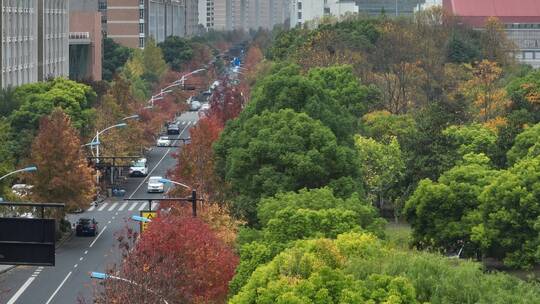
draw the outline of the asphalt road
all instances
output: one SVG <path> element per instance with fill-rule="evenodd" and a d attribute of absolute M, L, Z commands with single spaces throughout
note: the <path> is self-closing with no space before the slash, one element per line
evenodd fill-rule
<path fill-rule="evenodd" d="M 38 303 L 51 304 L 93 303 L 92 299 L 98 282 L 88 276 L 91 271 L 104 272 L 112 265 L 120 262 L 120 252 L 118 248 L 117 236 L 128 227 L 138 229 L 138 223 L 128 220 L 132 215 L 139 214 L 139 210 L 148 209 L 148 203 L 143 201 L 119 201 L 117 202 L 105 202 L 96 207 L 91 207 L 83 213 L 69 216 L 72 223 L 81 217 L 95 218 L 98 222 L 99 233 L 97 237 L 73 237 L 56 250 L 56 267 L 40 267 L 20 266 L 0 276 L 0 303 L 36 304 Z M 176 161 L 171 155 L 180 148 L 172 147 L 154 147 L 147 156 L 149 169 L 149 173 L 147 178 L 128 178 L 126 186 L 126 198 L 160 198 L 163 194 L 148 194 L 146 181 L 149 176 L 166 176 L 166 172 L 174 166 Z M 189 112 L 183 114 L 179 119 L 181 130 L 180 138 L 189 138 L 189 128 L 194 125 L 198 118 L 197 112 Z M 153 203 L 153 209 L 158 208 L 158 204 Z"/>

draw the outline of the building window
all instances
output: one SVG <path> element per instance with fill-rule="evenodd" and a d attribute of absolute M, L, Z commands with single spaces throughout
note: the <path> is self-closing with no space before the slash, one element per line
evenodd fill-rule
<path fill-rule="evenodd" d="M 104 1 L 100 1 L 99 4 L 99 9 L 102 10 L 106 10 L 107 8 L 107 3 Z"/>
<path fill-rule="evenodd" d="M 302 12 L 298 12 L 298 19 L 302 19 Z"/>
<path fill-rule="evenodd" d="M 139 0 L 139 4 L 142 5 L 144 5 L 145 0 Z"/>
<path fill-rule="evenodd" d="M 144 38 L 140 37 L 139 40 L 139 46 L 140 48 L 144 48 L 145 45 L 143 44 L 145 43 Z"/>
<path fill-rule="evenodd" d="M 302 8 L 302 2 L 299 2 L 297 3 L 298 9 L 299 10 L 303 9 Z"/>
<path fill-rule="evenodd" d="M 144 11 L 145 10 L 141 9 L 139 11 L 139 17 L 140 19 L 144 19 Z"/>
<path fill-rule="evenodd" d="M 139 33 L 144 33 L 144 24 L 140 23 L 139 26 Z"/>

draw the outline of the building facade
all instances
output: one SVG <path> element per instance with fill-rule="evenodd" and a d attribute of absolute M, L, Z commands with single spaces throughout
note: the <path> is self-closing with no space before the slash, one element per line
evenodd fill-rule
<path fill-rule="evenodd" d="M 504 25 L 509 39 L 516 45 L 517 49 L 513 51 L 517 59 L 536 68 L 540 68 L 540 1 L 530 0 L 514 0 L 510 2 L 503 0 L 477 0 L 473 3 L 466 0 L 443 0 L 443 6 L 448 12 L 457 16 L 461 22 L 477 29 L 482 29 L 489 17 L 497 17 Z"/>
<path fill-rule="evenodd" d="M 76 7 L 70 6 L 70 13 L 69 53 L 70 64 L 69 65 L 69 78 L 75 80 L 90 80 L 97 81 L 102 79 L 102 32 L 101 13 L 96 10 L 97 6 L 92 9 L 87 9 L 84 7 Z M 82 0 L 72 0 L 71 4 L 75 3 Z"/>
<path fill-rule="evenodd" d="M 375 16 L 383 14 L 390 16 L 404 16 L 411 15 L 425 4 L 426 0 L 398 0 L 400 1 L 392 0 L 356 0 L 360 13 Z M 475 2 L 470 0 L 468 1 Z"/>
<path fill-rule="evenodd" d="M 292 0 L 290 8 L 290 26 L 301 26 L 307 22 L 312 22 L 326 16 L 331 16 L 340 17 L 347 14 L 358 13 L 359 9 L 355 0 Z"/>
<path fill-rule="evenodd" d="M 61 76 L 66 77 L 69 75 L 69 0 L 38 0 L 38 31 L 38 56 L 41 60 L 38 69 L 38 79 L 40 81 Z M 40 30 L 39 26 L 43 27 Z"/>
<path fill-rule="evenodd" d="M 163 41 L 167 36 L 175 36 L 184 37 L 193 35 L 197 32 L 199 17 L 199 4 L 197 0 L 108 0 L 106 8 L 106 35 L 122 45 L 135 48 L 144 48 L 148 37 L 152 37 L 158 43 Z"/>
<path fill-rule="evenodd" d="M 2 0 L 2 13 L 0 14 L 2 31 L 1 60 L 1 68 L 0 87 L 5 88 L 11 86 L 15 87 L 24 84 L 44 80 L 51 77 L 68 76 L 69 70 L 69 45 L 68 0 L 45 1 L 41 0 Z"/>

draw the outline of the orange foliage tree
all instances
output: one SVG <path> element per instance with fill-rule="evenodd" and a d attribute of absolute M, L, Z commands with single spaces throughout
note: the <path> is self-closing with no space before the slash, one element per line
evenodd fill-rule
<path fill-rule="evenodd" d="M 42 202 L 65 203 L 67 210 L 85 207 L 90 203 L 95 192 L 93 176 L 93 171 L 89 166 L 81 150 L 81 142 L 78 136 L 78 132 L 72 127 L 70 119 L 61 109 L 55 109 L 50 116 L 42 118 L 40 123 L 39 132 L 33 143 L 31 157 L 33 163 L 38 167 L 38 171 L 29 176 L 34 187 L 32 191 L 35 200 Z"/>
<path fill-rule="evenodd" d="M 110 270 L 121 277 L 126 278 L 137 285 L 115 280 L 104 280 L 104 288 L 97 297 L 96 303 L 159 303 L 161 298 L 170 303 L 225 303 L 228 291 L 228 283 L 232 278 L 239 260 L 233 250 L 217 237 L 210 227 L 200 219 L 187 216 L 160 213 L 158 217 L 153 220 L 135 244 L 136 235 L 131 234 L 120 238 L 121 246 L 125 251 L 125 258 L 122 268 Z"/>

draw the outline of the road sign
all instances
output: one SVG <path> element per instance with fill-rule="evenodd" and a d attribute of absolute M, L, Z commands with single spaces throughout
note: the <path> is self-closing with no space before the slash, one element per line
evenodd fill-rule
<path fill-rule="evenodd" d="M 150 220 L 151 220 L 156 217 L 157 217 L 157 212 L 155 211 L 141 211 L 140 214 L 141 217 L 144 217 Z M 140 225 L 140 232 L 141 234 L 147 229 L 149 222 L 141 222 Z"/>
<path fill-rule="evenodd" d="M 0 264 L 17 265 L 30 265 L 55 266 L 55 219 L 9 218 L 0 218 Z"/>

